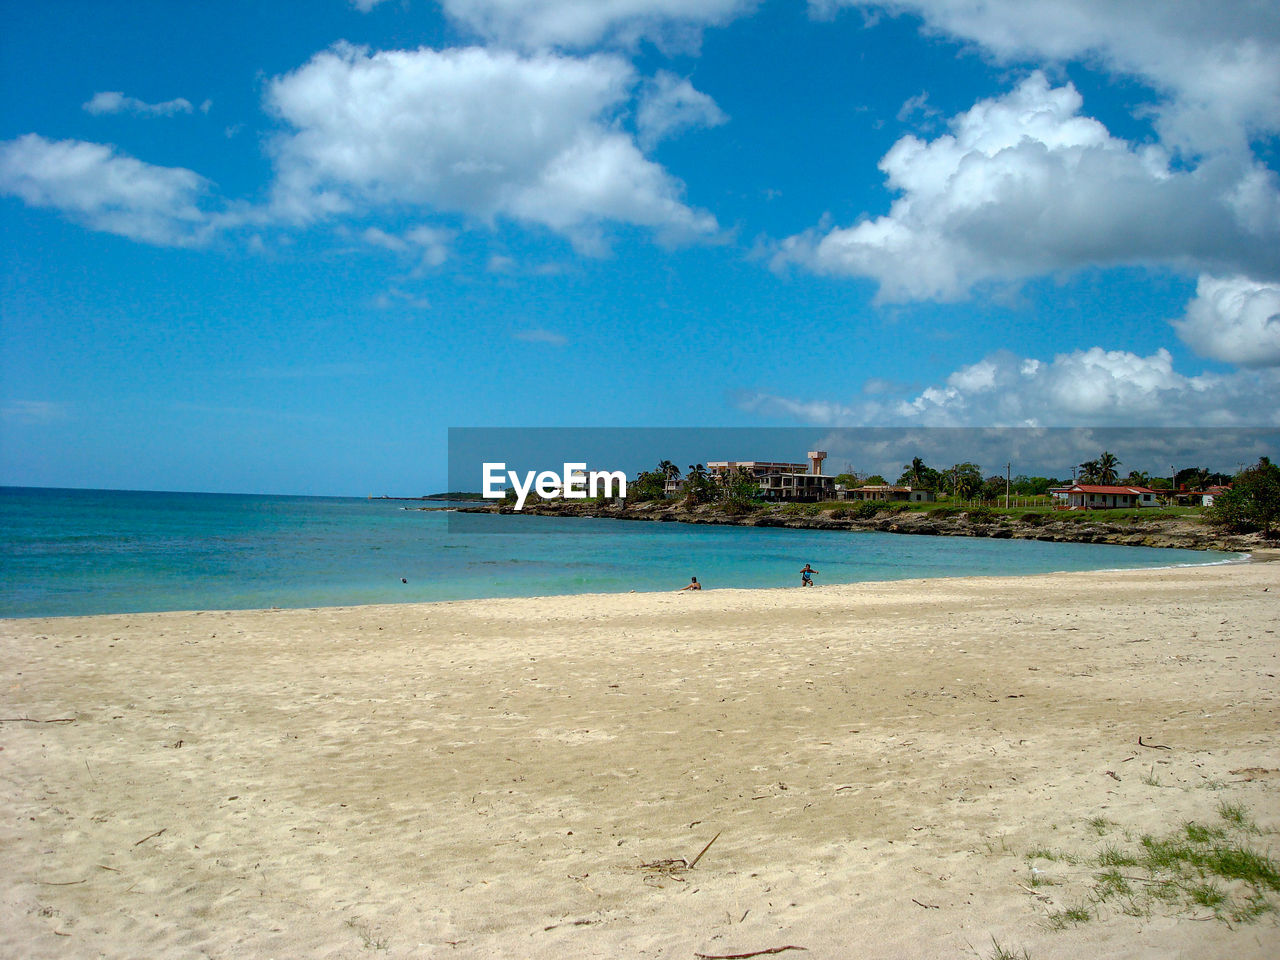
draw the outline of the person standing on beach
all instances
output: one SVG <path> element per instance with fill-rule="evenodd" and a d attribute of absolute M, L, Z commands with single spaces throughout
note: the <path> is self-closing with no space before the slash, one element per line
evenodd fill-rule
<path fill-rule="evenodd" d="M 802 576 L 802 586 L 809 587 L 814 585 L 812 577 L 819 572 L 812 569 L 808 562 L 800 572 Z"/>

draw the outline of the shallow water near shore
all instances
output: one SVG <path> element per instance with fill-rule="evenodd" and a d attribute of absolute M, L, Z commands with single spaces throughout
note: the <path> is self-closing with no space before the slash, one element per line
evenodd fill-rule
<path fill-rule="evenodd" d="M 807 561 L 818 571 L 817 584 L 961 576 L 1016 575 L 1063 571 L 1120 569 L 1218 562 L 1236 555 L 1184 550 L 1024 541 L 515 516 L 481 516 L 467 526 L 492 532 L 464 533 L 449 529 L 448 514 L 399 501 L 338 498 L 0 488 L 0 617 L 32 617 L 177 610 L 283 608 L 678 589 L 695 576 L 710 589 L 799 586 L 799 570 Z"/>

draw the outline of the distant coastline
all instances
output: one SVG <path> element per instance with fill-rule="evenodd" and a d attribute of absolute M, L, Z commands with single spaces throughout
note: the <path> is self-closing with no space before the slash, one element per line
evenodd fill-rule
<path fill-rule="evenodd" d="M 452 491 L 413 497 L 402 497 L 385 495 L 379 496 L 370 495 L 367 499 L 374 500 L 405 501 L 481 501 L 485 499 L 482 493 L 476 492 Z"/>
<path fill-rule="evenodd" d="M 814 504 L 808 513 L 793 509 L 798 505 L 770 504 L 732 514 L 715 505 L 688 506 L 670 502 L 646 502 L 631 504 L 570 503 L 560 500 L 531 502 L 524 507 L 523 514 L 562 517 L 587 517 L 623 520 L 786 528 L 806 530 L 867 531 L 901 534 L 1036 540 L 1050 542 L 1102 544 L 1248 553 L 1260 559 L 1280 555 L 1280 544 L 1262 539 L 1258 534 L 1230 534 L 1197 518 L 1164 516 L 1109 518 L 1092 511 L 1007 515 L 981 509 L 947 508 L 928 510 L 889 510 L 865 519 L 840 514 L 839 509 Z M 493 504 L 460 508 L 461 512 L 511 513 L 509 505 Z"/>

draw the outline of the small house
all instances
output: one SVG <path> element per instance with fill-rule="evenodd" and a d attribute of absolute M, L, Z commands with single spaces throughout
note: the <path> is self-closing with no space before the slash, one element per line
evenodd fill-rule
<path fill-rule="evenodd" d="M 1068 509 L 1125 509 L 1157 506 L 1156 492 L 1144 487 L 1084 484 L 1075 484 L 1053 491 L 1055 495 L 1061 493 L 1065 498 Z"/>
<path fill-rule="evenodd" d="M 931 502 L 935 499 L 933 492 L 928 490 L 915 490 L 909 486 L 875 485 L 865 485 L 841 491 L 841 499 L 859 501 L 875 500 L 901 502 Z"/>

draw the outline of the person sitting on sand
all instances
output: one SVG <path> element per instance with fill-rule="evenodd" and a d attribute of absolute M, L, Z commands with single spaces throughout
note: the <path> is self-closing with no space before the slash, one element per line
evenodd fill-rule
<path fill-rule="evenodd" d="M 679 592 L 691 590 L 702 590 L 702 585 L 697 580 L 696 576 L 691 578 L 691 583 L 682 588 Z"/>
<path fill-rule="evenodd" d="M 804 567 L 801 571 L 802 579 L 802 586 L 810 587 L 814 585 L 812 577 L 818 573 L 818 571 L 812 569 L 809 563 L 806 563 Z"/>

